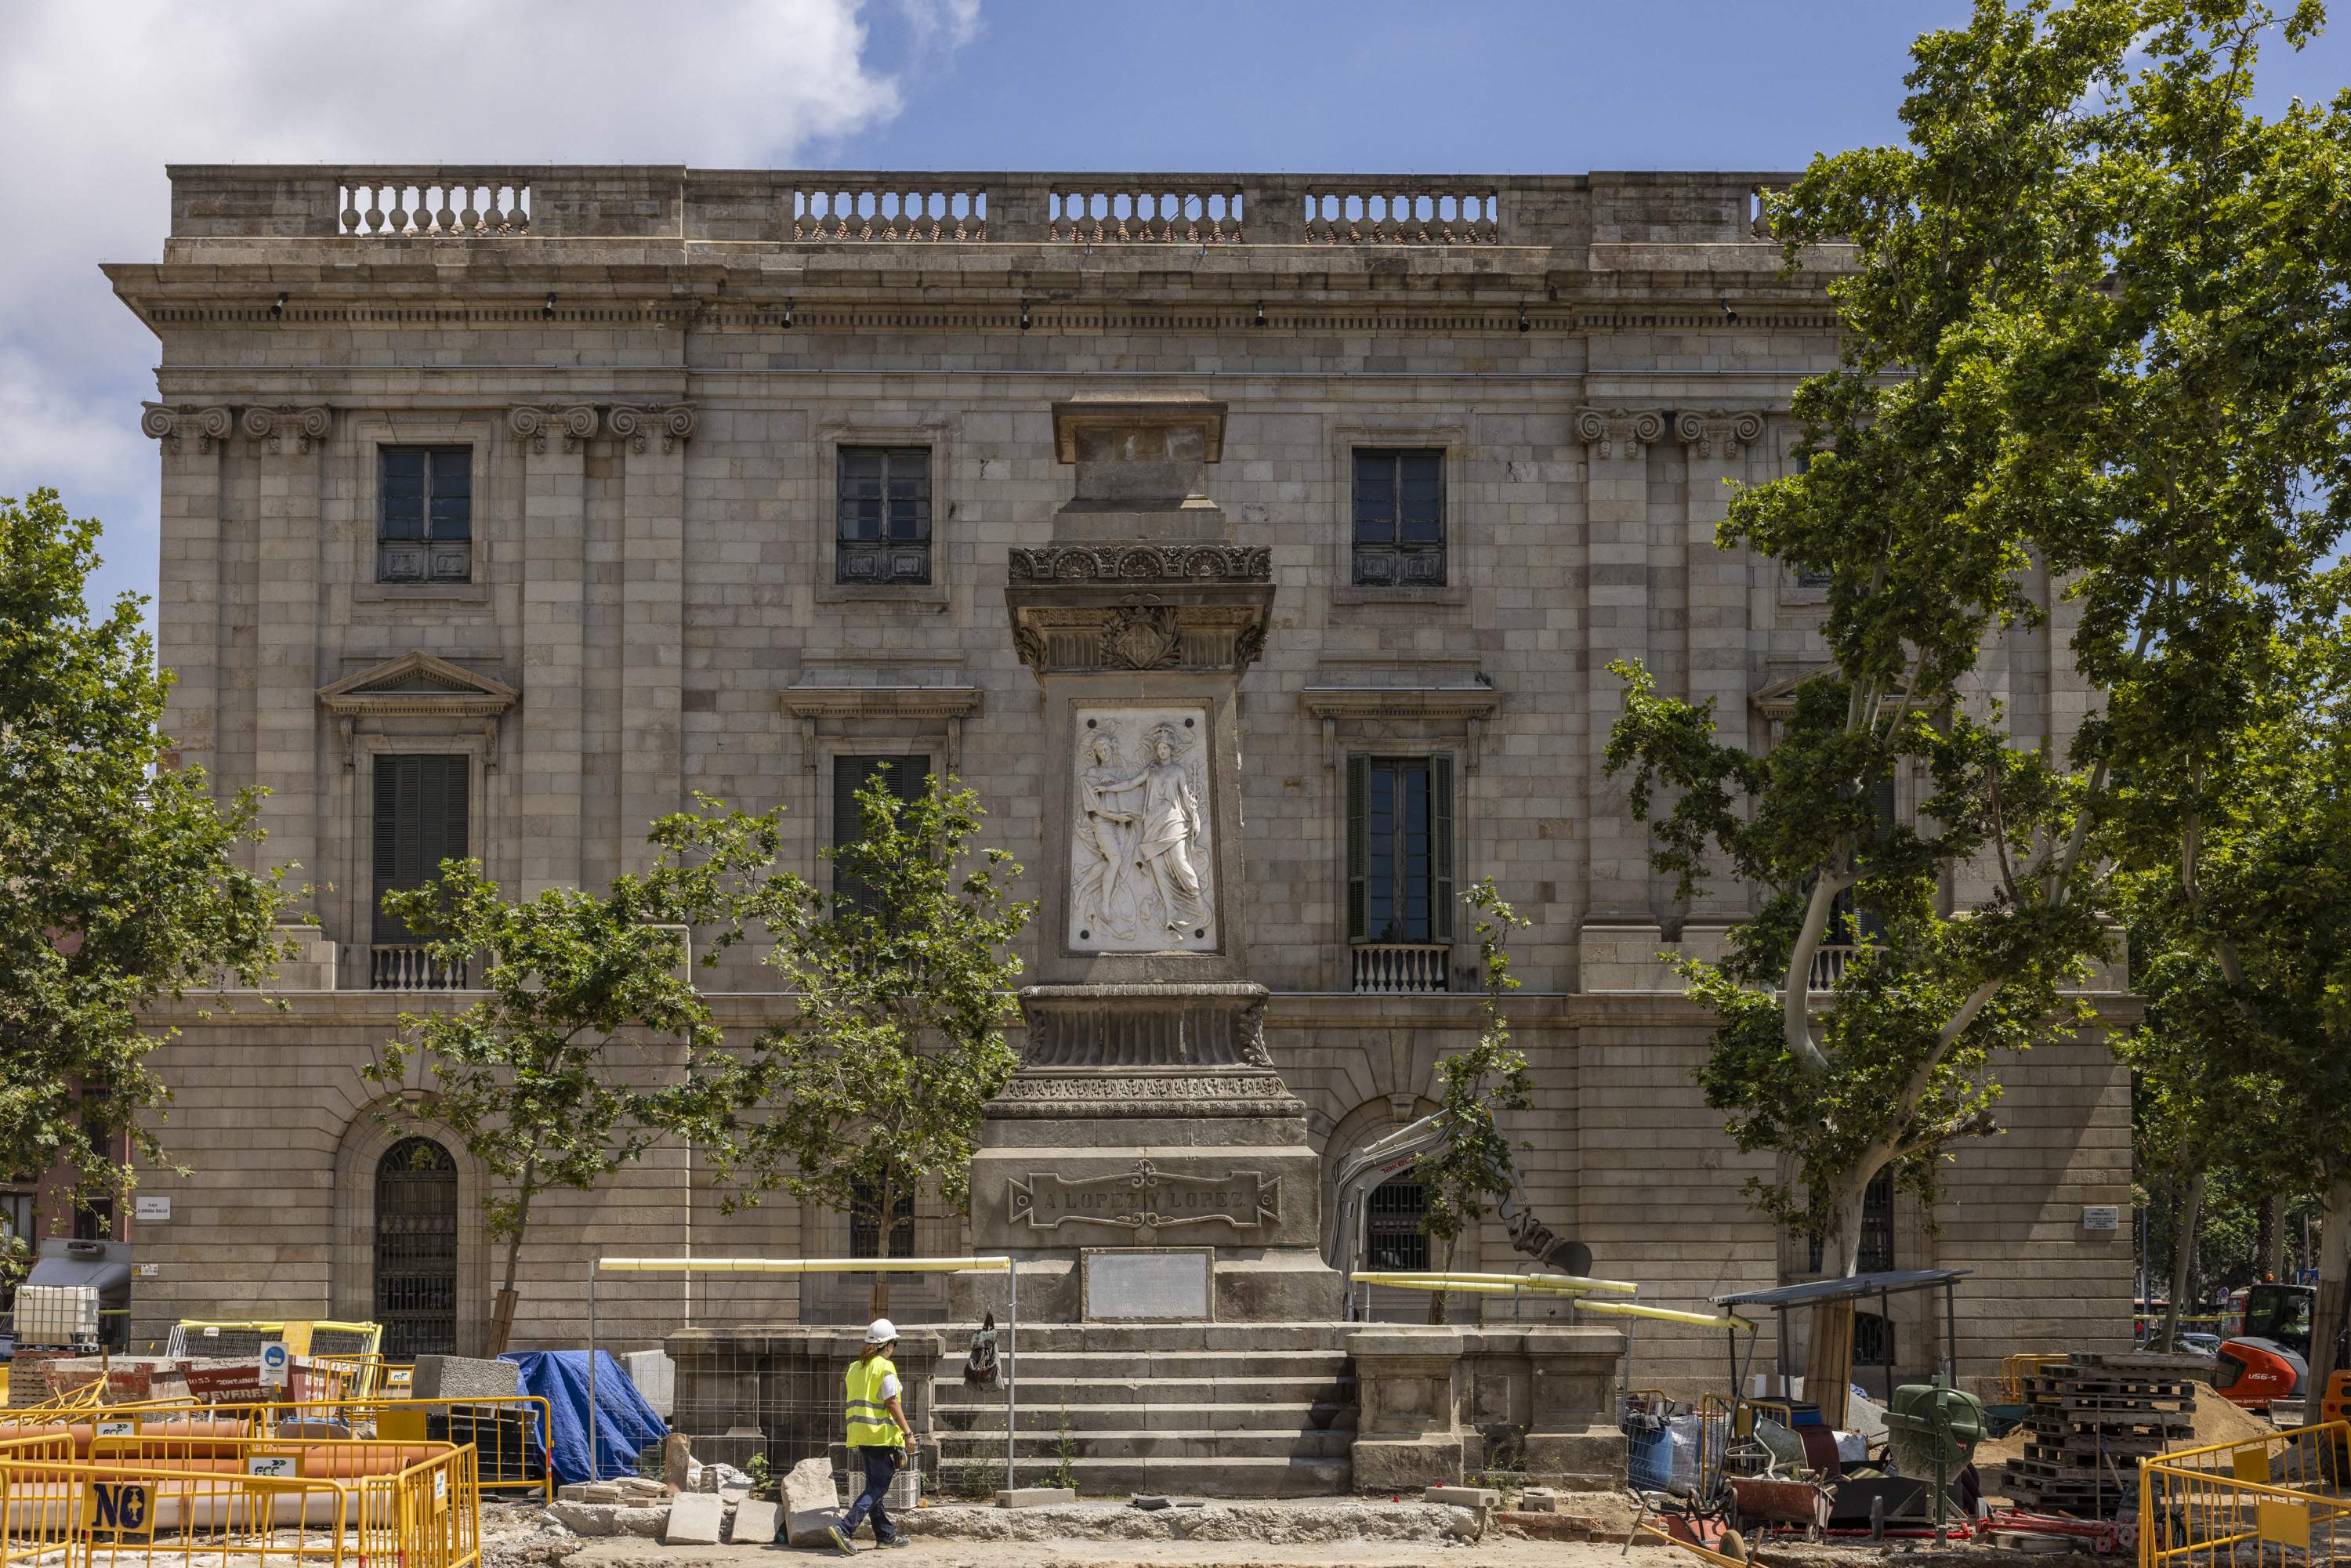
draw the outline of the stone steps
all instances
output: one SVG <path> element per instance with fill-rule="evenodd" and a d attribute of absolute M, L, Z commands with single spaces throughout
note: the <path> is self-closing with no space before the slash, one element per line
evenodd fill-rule
<path fill-rule="evenodd" d="M 1351 1427 L 1323 1430 L 1266 1429 L 1249 1430 L 1150 1429 L 1071 1430 L 1071 1441 L 1081 1459 L 1275 1458 L 1346 1460 L 1356 1434 Z M 997 1430 L 935 1436 L 941 1458 L 947 1463 L 1000 1457 L 1004 1448 L 1001 1427 Z M 1051 1418 L 1029 1425 L 1025 1418 L 1014 1449 L 1019 1458 L 1050 1461 L 1061 1438 Z"/>
<path fill-rule="evenodd" d="M 1070 1427 L 1081 1433 L 1133 1428 L 1228 1431 L 1286 1429 L 1302 1432 L 1355 1428 L 1356 1406 L 1350 1401 L 1333 1400 L 1320 1402 L 1294 1402 L 1257 1405 L 1189 1404 L 1102 1404 L 1066 1406 Z M 1000 1398 L 988 1404 L 937 1404 L 932 1417 L 938 1432 L 953 1435 L 994 1433 L 999 1442 L 1004 1427 L 1004 1406 Z M 1043 1406 L 1025 1405 L 1019 1414 L 1023 1428 L 1059 1425 L 1064 1407 L 1057 1404 Z"/>
<path fill-rule="evenodd" d="M 1144 1490 L 1215 1497 L 1259 1498 L 1329 1495 L 1348 1490 L 1356 1415 L 1353 1367 L 1343 1349 L 1346 1324 L 1053 1324 L 1023 1329 L 1019 1338 L 1017 1459 L 1024 1484 L 1045 1484 L 1065 1443 L 1081 1493 L 1101 1496 Z M 948 1476 L 1001 1468 L 1005 1441 L 1003 1389 L 966 1386 L 948 1361 L 933 1386 L 932 1419 L 938 1462 Z"/>

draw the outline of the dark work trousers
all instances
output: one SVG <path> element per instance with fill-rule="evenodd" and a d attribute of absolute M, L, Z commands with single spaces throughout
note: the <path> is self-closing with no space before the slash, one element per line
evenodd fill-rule
<path fill-rule="evenodd" d="M 885 1494 L 906 1457 L 904 1449 L 877 1447 L 853 1447 L 850 1451 L 852 1460 L 862 1458 L 865 1477 L 864 1490 L 849 1507 L 842 1524 L 843 1534 L 853 1536 L 870 1511 L 877 1542 L 888 1542 L 898 1533 L 889 1518 L 884 1504 Z"/>

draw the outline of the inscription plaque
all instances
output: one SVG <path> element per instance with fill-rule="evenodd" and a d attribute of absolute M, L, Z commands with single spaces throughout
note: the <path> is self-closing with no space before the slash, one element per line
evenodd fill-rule
<path fill-rule="evenodd" d="M 1211 1317 L 1213 1249 L 1087 1249 L 1082 1252 L 1083 1315 L 1090 1320 L 1145 1321 L 1203 1321 Z"/>
<path fill-rule="evenodd" d="M 1008 1219 L 1036 1230 L 1050 1230 L 1071 1222 L 1114 1226 L 1137 1231 L 1145 1239 L 1158 1228 L 1219 1220 L 1248 1229 L 1279 1218 L 1280 1177 L 1251 1171 L 1235 1171 L 1215 1176 L 1162 1172 L 1149 1159 L 1138 1159 L 1131 1172 L 1071 1179 L 1051 1171 L 1034 1171 L 1008 1184 Z"/>

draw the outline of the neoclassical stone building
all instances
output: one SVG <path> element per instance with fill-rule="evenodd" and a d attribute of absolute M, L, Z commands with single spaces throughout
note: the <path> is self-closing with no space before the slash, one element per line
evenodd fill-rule
<path fill-rule="evenodd" d="M 298 862 L 315 919 L 277 1009 L 174 1014 L 169 1144 L 193 1174 L 145 1179 L 171 1217 L 135 1222 L 141 1339 L 177 1316 L 383 1316 L 402 1347 L 479 1346 L 495 1276 L 463 1152 L 396 1148 L 358 1071 L 402 1011 L 457 1000 L 468 977 L 434 973 L 374 901 L 449 855 L 473 854 L 517 892 L 601 882 L 642 861 L 643 824 L 702 794 L 789 811 L 791 857 L 814 875 L 850 789 L 881 760 L 962 777 L 1038 883 L 1069 856 L 1040 682 L 1006 612 L 1008 554 L 1046 541 L 1076 482 L 1052 411 L 1073 399 L 1197 394 L 1223 408 L 1205 483 L 1243 547 L 1270 552 L 1270 613 L 1238 685 L 1241 896 L 1271 1061 L 1301 1101 L 1324 1166 L 1429 1108 L 1436 1061 L 1475 1030 L 1476 956 L 1456 895 L 1489 874 L 1527 915 L 1511 1017 L 1541 1083 L 1524 1174 L 1537 1216 L 1667 1306 L 1802 1277 L 1811 1260 L 1745 1207 L 1750 1174 L 1690 1081 L 1709 1028 L 1657 956 L 1674 944 L 1703 952 L 1751 895 L 1734 887 L 1678 908 L 1600 758 L 1621 699 L 1608 661 L 1632 655 L 1761 748 L 1792 684 L 1819 664 L 1820 588 L 1713 541 L 1728 488 L 1786 471 L 1791 390 L 1837 354 L 1824 250 L 1791 277 L 1757 222 L 1759 173 L 1622 173 L 1509 178 L 815 173 L 629 168 L 177 168 L 162 259 L 106 269 L 162 347 L 148 430 L 162 463 L 161 655 L 178 674 L 170 731 L 223 791 L 264 784 L 268 860 Z M 1944 1211 L 1874 1210 L 1873 1261 L 1970 1268 L 1958 1343 L 1970 1375 L 2019 1347 L 2121 1345 L 2129 1331 L 2129 1230 L 2089 1227 L 2085 1207 L 2127 1203 L 2129 1090 L 2102 1043 L 2042 1049 L 2010 1070 L 2004 1134 L 1960 1151 Z M 592 1252 L 841 1254 L 885 1243 L 784 1203 L 730 1218 L 686 1149 L 668 1148 L 595 1198 L 550 1203 L 526 1249 L 518 1343 L 576 1344 Z M 608 1333 L 642 1340 L 681 1322 L 854 1316 L 863 1286 L 671 1285 L 604 1301 Z M 2092 696 L 2066 663 L 2064 609 L 1990 653 L 1987 681 L 2025 732 L 2062 746 Z M 725 1019 L 748 1030 L 782 1004 L 751 953 L 711 975 Z M 1413 1192 L 1403 1183 L 1374 1201 L 1374 1252 L 1414 1263 Z M 1925 1303 L 1864 1343 L 1919 1371 L 1941 1336 Z M 967 1222 L 924 1202 L 893 1243 L 928 1255 L 963 1248 Z M 1640 1371 L 1717 1346 L 1646 1333 Z M 1142 624 L 1118 632 L 1137 669 L 1173 656 Z M 945 1311 L 935 1281 L 899 1287 L 902 1319 Z M 1458 1265 L 1509 1266 L 1498 1226 Z M 1029 959 L 1076 938 L 1040 920 Z"/>

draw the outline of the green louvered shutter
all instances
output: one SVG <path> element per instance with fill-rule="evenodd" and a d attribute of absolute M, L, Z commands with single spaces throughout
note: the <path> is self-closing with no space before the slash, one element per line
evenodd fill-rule
<path fill-rule="evenodd" d="M 1367 915 L 1369 757 L 1364 754 L 1350 754 L 1346 760 L 1347 799 L 1347 910 L 1348 934 L 1351 944 L 1368 940 Z"/>
<path fill-rule="evenodd" d="M 1432 940 L 1447 943 L 1453 938 L 1455 893 L 1454 850 L 1453 758 L 1448 754 L 1439 754 L 1430 758 L 1430 848 L 1432 924 Z"/>

